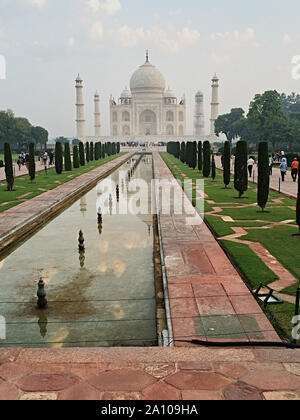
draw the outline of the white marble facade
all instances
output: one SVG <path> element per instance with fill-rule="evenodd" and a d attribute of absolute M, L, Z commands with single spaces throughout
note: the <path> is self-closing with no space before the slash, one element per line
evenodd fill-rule
<path fill-rule="evenodd" d="M 171 136 L 173 137 L 186 135 L 186 101 L 184 95 L 180 102 L 170 88 L 166 89 L 166 83 L 163 75 L 150 62 L 147 54 L 146 61 L 132 76 L 130 82 L 130 90 L 126 88 L 122 93 L 118 101 L 111 97 L 110 102 L 110 124 L 111 136 L 115 137 L 166 136 Z"/>

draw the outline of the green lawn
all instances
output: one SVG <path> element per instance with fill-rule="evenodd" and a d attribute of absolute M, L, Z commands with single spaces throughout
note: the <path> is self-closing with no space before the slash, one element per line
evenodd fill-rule
<path fill-rule="evenodd" d="M 46 191 L 52 190 L 60 185 L 73 179 L 124 154 L 122 152 L 121 154 L 107 157 L 98 161 L 87 163 L 85 166 L 78 169 L 74 169 L 70 172 L 64 172 L 60 175 L 57 175 L 54 168 L 48 170 L 47 174 L 43 171 L 36 173 L 36 178 L 32 183 L 30 180 L 28 175 L 15 178 L 14 191 L 8 193 L 6 186 L 6 182 L 2 181 L 0 184 L 0 213 L 19 204 L 25 200 L 33 198 L 41 194 Z"/>
<path fill-rule="evenodd" d="M 205 212 L 211 211 L 213 207 L 222 207 L 221 216 L 230 216 L 235 222 L 225 222 L 221 218 L 206 214 L 206 221 L 219 239 L 234 233 L 231 227 L 243 227 L 249 233 L 240 239 L 261 243 L 287 269 L 299 280 L 298 284 L 288 288 L 282 292 L 294 296 L 297 288 L 300 284 L 300 238 L 292 235 L 298 232 L 296 222 L 291 223 L 296 227 L 288 226 L 277 226 L 270 229 L 255 229 L 263 226 L 267 226 L 269 222 L 279 222 L 296 219 L 296 212 L 290 206 L 296 207 L 296 201 L 288 198 L 281 194 L 270 191 L 268 204 L 266 213 L 262 213 L 258 206 L 242 207 L 246 204 L 255 204 L 257 199 L 257 186 L 249 181 L 249 187 L 244 199 L 238 199 L 232 180 L 229 189 L 224 189 L 222 172 L 217 170 L 217 177 L 215 181 L 211 179 L 205 179 L 205 192 L 208 196 L 208 200 L 213 200 L 215 204 L 205 202 Z M 246 245 L 223 240 L 223 244 L 246 278 L 249 284 L 254 290 L 261 282 L 267 285 L 278 279 L 274 272 L 270 270 L 250 248 Z M 277 306 L 268 306 L 265 311 L 282 338 L 290 340 L 292 327 L 291 321 L 295 310 L 295 305 L 285 303 Z M 193 170 L 168 153 L 161 153 L 163 158 L 176 178 L 183 180 L 182 172 L 192 180 L 194 185 L 197 179 L 203 178 L 197 169 Z M 283 204 L 275 203 L 273 199 L 280 199 Z"/>

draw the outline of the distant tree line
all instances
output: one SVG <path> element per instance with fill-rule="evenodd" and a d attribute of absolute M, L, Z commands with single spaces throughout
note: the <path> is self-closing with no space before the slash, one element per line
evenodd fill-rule
<path fill-rule="evenodd" d="M 241 108 L 233 108 L 229 114 L 220 115 L 215 124 L 215 132 L 217 136 L 223 133 L 231 144 L 234 140 L 241 139 L 245 140 L 250 145 L 257 149 L 257 146 L 260 141 L 266 141 L 274 152 L 280 149 L 293 152 L 299 149 L 300 145 L 300 95 L 293 93 L 291 95 L 281 94 L 275 91 L 267 91 L 262 94 L 257 94 L 250 104 L 248 114 Z"/>
<path fill-rule="evenodd" d="M 36 147 L 42 150 L 46 150 L 46 144 L 48 140 L 48 131 L 42 127 L 38 126 L 32 126 L 28 119 L 20 117 L 16 117 L 11 109 L 6 111 L 0 111 L 0 150 L 3 151 L 5 142 L 10 144 L 11 149 L 17 152 L 20 152 L 24 150 L 29 150 L 29 144 L 34 143 Z"/>

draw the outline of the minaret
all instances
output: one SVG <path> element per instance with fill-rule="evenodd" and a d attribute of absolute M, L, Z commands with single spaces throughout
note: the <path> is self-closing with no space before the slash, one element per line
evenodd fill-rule
<path fill-rule="evenodd" d="M 101 122 L 100 103 L 100 97 L 97 91 L 96 92 L 94 97 L 95 109 L 95 114 L 94 112 L 95 120 L 95 137 L 99 138 L 101 135 Z"/>
<path fill-rule="evenodd" d="M 76 113 L 77 117 L 76 119 L 77 129 L 77 133 L 76 135 L 78 139 L 84 141 L 85 143 L 86 137 L 86 125 L 84 109 L 83 92 L 83 81 L 79 75 L 78 76 L 76 80 Z"/>
<path fill-rule="evenodd" d="M 212 80 L 212 92 L 211 113 L 211 118 L 210 122 L 211 122 L 210 134 L 214 136 L 215 136 L 215 122 L 217 119 L 219 115 L 219 79 L 216 74 L 215 75 Z"/>
<path fill-rule="evenodd" d="M 195 107 L 194 128 L 194 135 L 198 137 L 204 136 L 205 134 L 204 127 L 205 129 L 204 116 L 204 98 L 203 93 L 200 91 L 196 93 L 195 100 Z"/>

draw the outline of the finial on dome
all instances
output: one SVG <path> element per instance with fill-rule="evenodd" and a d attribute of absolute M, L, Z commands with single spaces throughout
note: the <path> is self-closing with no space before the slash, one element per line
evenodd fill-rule
<path fill-rule="evenodd" d="M 146 53 L 146 62 L 149 62 L 149 51 L 147 48 Z"/>

